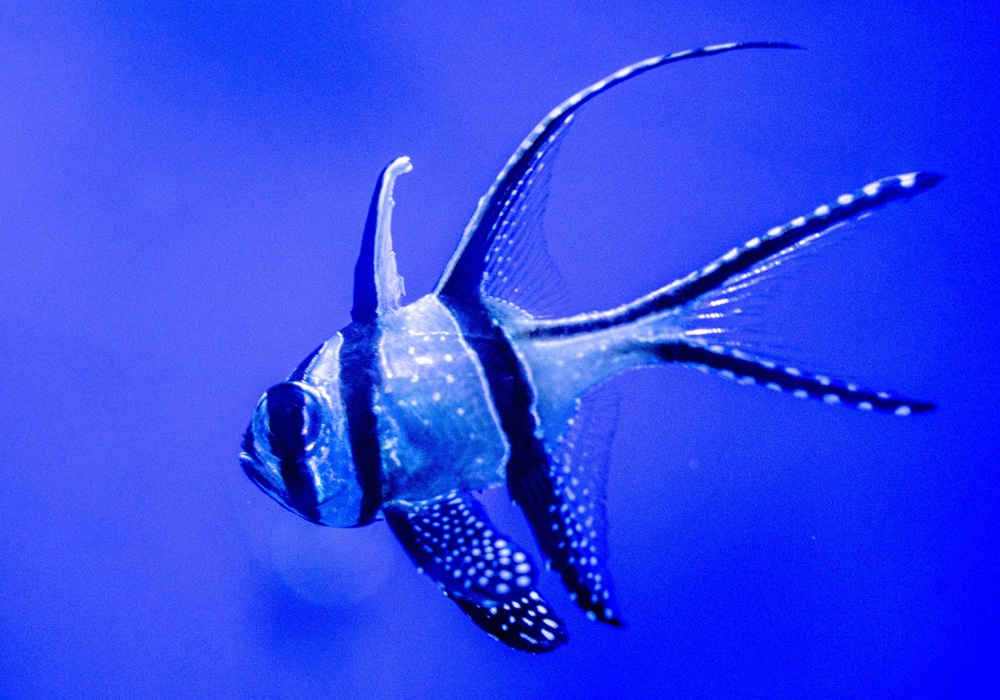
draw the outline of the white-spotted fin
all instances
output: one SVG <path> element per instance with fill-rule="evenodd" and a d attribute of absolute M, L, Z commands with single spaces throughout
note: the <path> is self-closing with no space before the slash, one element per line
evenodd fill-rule
<path fill-rule="evenodd" d="M 383 508 L 387 522 L 416 565 L 438 583 L 443 592 L 451 598 L 485 631 L 512 647 L 531 652 L 549 651 L 568 640 L 564 625 L 534 587 L 537 570 L 530 556 L 493 526 L 481 504 L 469 494 L 452 493 L 420 503 L 396 502 Z"/>
<path fill-rule="evenodd" d="M 608 565 L 608 554 L 606 544 L 605 497 L 606 464 L 617 413 L 617 395 L 611 387 L 603 386 L 589 392 L 579 401 L 576 413 L 568 420 L 564 431 L 545 442 L 550 455 L 548 478 L 554 500 L 547 512 L 548 537 L 539 537 L 539 544 L 546 553 L 552 552 L 552 567 L 559 572 L 570 595 L 592 620 L 619 626 L 624 625 L 614 595 L 614 585 Z"/>
<path fill-rule="evenodd" d="M 821 400 L 829 405 L 841 404 L 863 410 L 905 416 L 927 412 L 935 408 L 934 404 L 895 396 L 883 391 L 875 391 L 823 375 L 808 373 L 792 366 L 784 366 L 772 361 L 755 358 L 737 349 L 731 349 L 718 345 L 704 345 L 677 342 L 660 345 L 657 350 L 665 362 L 684 364 L 734 380 L 744 385 L 757 385 L 775 391 L 789 393 L 797 398 L 809 398 Z"/>

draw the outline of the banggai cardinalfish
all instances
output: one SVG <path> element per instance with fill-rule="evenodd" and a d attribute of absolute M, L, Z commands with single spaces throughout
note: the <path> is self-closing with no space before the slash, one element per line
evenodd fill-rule
<path fill-rule="evenodd" d="M 494 527 L 473 492 L 504 484 L 528 520 L 546 564 L 559 573 L 571 597 L 593 621 L 622 625 L 606 560 L 601 449 L 594 447 L 593 389 L 622 371 L 651 365 L 682 364 L 795 396 L 900 416 L 930 411 L 933 405 L 869 390 L 762 358 L 726 338 L 719 325 L 731 303 L 791 255 L 846 222 L 894 200 L 907 199 L 938 184 L 940 175 L 918 172 L 881 179 L 755 237 L 685 277 L 612 310 L 548 319 L 528 312 L 553 275 L 539 227 L 551 162 L 574 115 L 586 102 L 632 77 L 668 63 L 749 48 L 796 48 L 784 43 L 746 43 L 714 46 L 652 58 L 625 68 L 577 93 L 550 112 L 519 146 L 479 204 L 433 292 L 404 307 L 399 302 L 403 289 L 391 244 L 392 189 L 397 176 L 412 169 L 408 158 L 396 158 L 378 177 L 355 270 L 352 322 L 310 354 L 286 380 L 266 390 L 243 439 L 242 466 L 253 482 L 290 511 L 320 525 L 351 528 L 384 518 L 411 558 L 480 628 L 507 645 L 528 652 L 549 651 L 567 642 L 565 624 L 535 588 L 537 568 L 527 552 Z"/>

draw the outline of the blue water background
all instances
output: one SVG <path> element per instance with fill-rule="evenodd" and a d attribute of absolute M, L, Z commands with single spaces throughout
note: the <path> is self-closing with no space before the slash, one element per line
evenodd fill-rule
<path fill-rule="evenodd" d="M 998 241 L 1000 237 L 997 18 L 987 2 L 324 2 L 9 2 L 0 13 L 0 698 L 988 698 L 1000 694 L 998 582 Z M 546 227 L 550 248 L 579 310 L 609 307 L 680 277 L 747 239 L 879 177 L 921 169 L 948 174 L 943 185 L 905 205 L 889 207 L 801 263 L 761 301 L 760 324 L 795 362 L 940 404 L 934 414 L 901 420 L 803 401 L 676 367 L 625 376 L 608 486 L 609 543 L 626 630 L 588 623 L 550 573 L 540 585 L 570 627 L 570 645 L 540 658 L 513 652 L 483 635 L 411 565 L 382 523 L 349 532 L 319 528 L 290 515 L 255 489 L 237 466 L 239 439 L 258 396 L 349 319 L 353 266 L 375 176 L 394 156 L 409 155 L 416 168 L 397 183 L 393 231 L 410 301 L 431 289 L 479 198 L 520 140 L 548 110 L 577 90 L 626 64 L 661 53 L 734 40 L 793 40 L 807 51 L 746 52 L 666 67 L 616 89 L 582 111 L 556 163 Z M 532 538 L 498 491 L 486 497 L 498 526 L 526 545 Z"/>

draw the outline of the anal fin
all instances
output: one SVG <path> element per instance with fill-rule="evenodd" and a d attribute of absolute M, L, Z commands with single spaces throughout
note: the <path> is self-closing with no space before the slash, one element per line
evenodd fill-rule
<path fill-rule="evenodd" d="M 616 626 L 623 626 L 614 598 L 612 580 L 607 567 L 602 528 L 604 523 L 603 510 L 603 494 L 584 493 L 594 485 L 584 485 L 578 478 L 578 467 L 573 461 L 573 452 L 560 450 L 545 459 L 517 460 L 508 465 L 508 487 L 511 497 L 523 510 L 531 526 L 540 549 L 552 568 L 559 572 L 570 595 L 591 619 Z"/>

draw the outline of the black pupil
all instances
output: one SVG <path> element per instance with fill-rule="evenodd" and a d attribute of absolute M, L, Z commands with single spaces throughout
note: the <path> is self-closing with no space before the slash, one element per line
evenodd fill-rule
<path fill-rule="evenodd" d="M 272 453 L 280 459 L 297 459 L 302 456 L 306 444 L 312 438 L 318 427 L 315 417 L 316 408 L 312 404 L 314 400 L 300 388 L 291 384 L 280 384 L 271 388 L 267 393 L 268 420 Z"/>
<path fill-rule="evenodd" d="M 271 435 L 271 446 L 275 455 L 282 459 L 289 457 L 294 458 L 303 452 L 306 420 L 303 412 L 305 407 L 292 402 L 284 402 L 274 405 L 269 400 L 269 427 Z"/>

